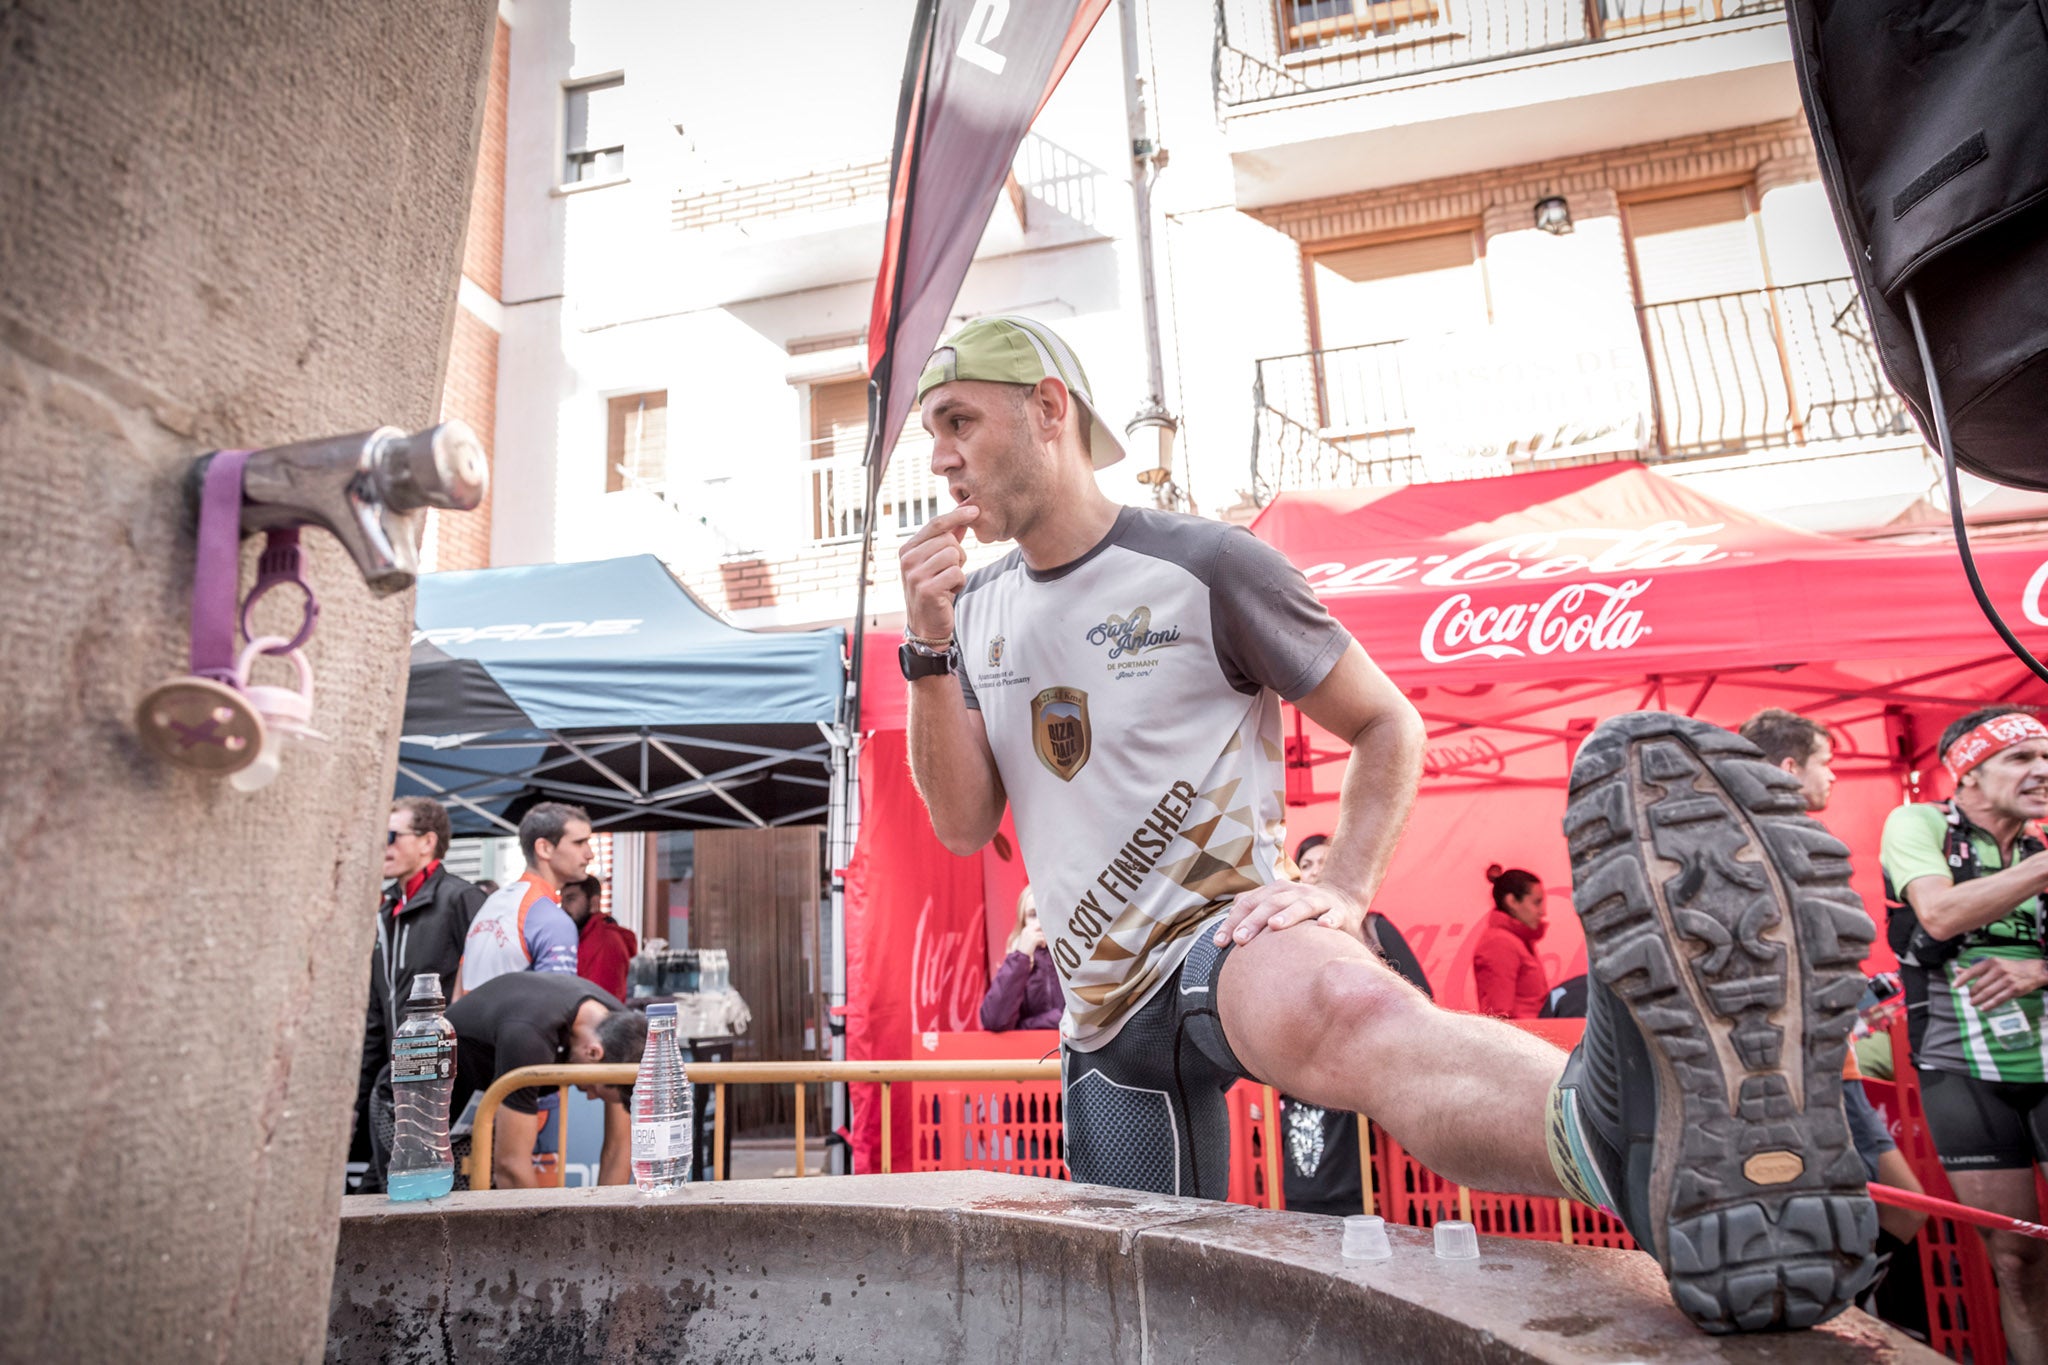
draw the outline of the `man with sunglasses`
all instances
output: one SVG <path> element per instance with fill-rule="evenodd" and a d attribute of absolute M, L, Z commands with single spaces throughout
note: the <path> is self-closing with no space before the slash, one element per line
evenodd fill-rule
<path fill-rule="evenodd" d="M 405 797 L 392 804 L 382 868 L 387 884 L 378 911 L 356 1112 L 356 1133 L 367 1137 L 370 1096 L 390 1058 L 390 1046 L 415 976 L 422 972 L 439 972 L 445 990 L 454 982 L 470 925 L 486 893 L 448 870 L 441 864 L 450 840 L 450 823 L 444 806 L 428 797 Z M 381 1190 L 381 1171 L 373 1164 L 362 1192 Z"/>

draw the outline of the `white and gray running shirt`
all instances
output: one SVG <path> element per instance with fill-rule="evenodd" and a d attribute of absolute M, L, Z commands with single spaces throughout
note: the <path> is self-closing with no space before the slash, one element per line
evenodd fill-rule
<path fill-rule="evenodd" d="M 1284 556 L 1238 527 L 1175 513 L 1125 507 L 1103 542 L 1069 565 L 1042 573 L 1029 569 L 1017 551 L 971 575 L 954 606 L 966 704 L 979 710 L 1009 800 L 1047 940 L 1064 985 L 1063 1040 L 1081 1052 L 1097 1049 L 1171 976 L 1187 954 L 1196 926 L 1237 893 L 1274 880 L 1284 846 L 1284 769 L 1279 699 L 1297 700 L 1322 681 L 1351 642 Z"/>

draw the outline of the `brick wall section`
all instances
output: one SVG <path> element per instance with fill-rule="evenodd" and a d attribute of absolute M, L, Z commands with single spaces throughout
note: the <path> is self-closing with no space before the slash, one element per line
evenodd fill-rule
<path fill-rule="evenodd" d="M 887 190 L 889 163 L 888 159 L 873 162 L 852 164 L 781 180 L 729 187 L 703 194 L 679 195 L 673 204 L 672 225 L 677 230 L 699 229 L 722 223 L 753 220 L 846 207 L 862 199 L 882 197 Z"/>
<path fill-rule="evenodd" d="M 510 27 L 500 18 L 496 23 L 485 108 L 464 247 L 463 276 L 494 299 L 501 299 Z M 461 419 L 474 430 L 488 456 L 494 456 L 496 390 L 499 337 L 494 329 L 463 307 L 458 307 L 440 403 L 440 420 Z M 422 548 L 422 569 L 429 572 L 484 568 L 490 565 L 491 504 L 488 498 L 477 510 L 458 514 L 429 513 L 430 527 Z"/>
<path fill-rule="evenodd" d="M 509 67 L 509 26 L 501 19 L 497 20 L 476 174 L 473 185 L 462 273 L 495 299 L 502 299 L 502 260 Z"/>
<path fill-rule="evenodd" d="M 727 612 L 776 605 L 799 605 L 807 600 L 838 596 L 855 585 L 860 545 L 856 540 L 812 547 L 795 555 L 773 559 L 730 559 L 717 564 L 680 570 L 686 585 L 707 604 Z M 876 542 L 874 560 L 879 572 L 894 576 L 894 541 Z"/>
<path fill-rule="evenodd" d="M 472 426 L 488 457 L 494 450 L 494 428 L 499 337 L 495 331 L 464 308 L 458 307 L 441 403 L 440 420 L 459 419 Z M 429 513 L 437 521 L 430 538 L 431 562 L 422 564 L 427 571 L 448 571 L 489 567 L 490 559 L 491 504 L 488 495 L 484 503 L 473 511 L 455 514 Z"/>
<path fill-rule="evenodd" d="M 1731 176 L 1753 176 L 1768 162 L 1780 175 L 1789 167 L 1814 165 L 1811 139 L 1802 119 L 1789 120 L 1513 167 L 1256 210 L 1252 215 L 1306 244 L 1483 217 L 1490 206 L 1545 197 L 1609 191 L 1622 195 Z"/>
<path fill-rule="evenodd" d="M 729 558 L 718 563 L 699 566 L 676 564 L 670 566 L 699 599 L 714 609 L 730 612 L 769 606 L 800 608 L 815 603 L 819 620 L 845 611 L 844 600 L 855 590 L 860 545 L 857 540 L 818 545 L 777 558 Z M 872 555 L 871 594 L 879 585 L 895 585 L 899 539 L 892 534 L 877 538 Z M 1015 548 L 1009 541 L 987 547 L 968 537 L 967 566 L 970 572 L 998 559 Z"/>

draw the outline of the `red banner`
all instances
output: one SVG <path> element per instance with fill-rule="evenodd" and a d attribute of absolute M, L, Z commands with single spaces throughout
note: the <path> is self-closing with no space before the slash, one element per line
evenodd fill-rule
<path fill-rule="evenodd" d="M 846 877 L 847 1055 L 850 1060 L 907 1060 L 918 1034 L 978 1029 L 978 1011 L 987 986 L 983 856 L 955 857 L 938 842 L 921 799 L 908 778 L 905 733 L 891 730 L 868 738 L 861 755 L 862 809 L 857 847 Z M 880 1127 L 878 1086 L 851 1086 L 853 1151 L 856 1172 L 879 1171 Z M 908 1086 L 898 1086 L 892 1104 L 893 1170 L 911 1170 L 911 1110 Z"/>

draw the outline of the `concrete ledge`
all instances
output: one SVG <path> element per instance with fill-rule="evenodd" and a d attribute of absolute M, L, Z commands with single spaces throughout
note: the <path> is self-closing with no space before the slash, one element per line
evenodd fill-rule
<path fill-rule="evenodd" d="M 1478 1263 L 1437 1262 L 1425 1232 L 1393 1227 L 1394 1260 L 1368 1264 L 1342 1261 L 1338 1220 L 1009 1176 L 955 1173 L 706 1184 L 657 1200 L 625 1188 L 465 1193 L 428 1205 L 394 1205 L 375 1195 L 345 1199 L 326 1355 L 331 1362 L 814 1361 L 1384 1361 L 1613 1362 L 1644 1360 L 1771 1362 L 1937 1361 L 1941 1358 L 1853 1312 L 1813 1332 L 1730 1339 L 1700 1335 L 1671 1306 L 1656 1266 L 1644 1255 L 1487 1238 Z"/>

